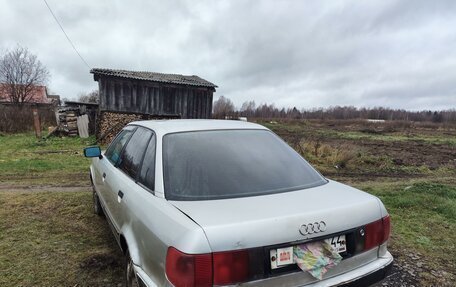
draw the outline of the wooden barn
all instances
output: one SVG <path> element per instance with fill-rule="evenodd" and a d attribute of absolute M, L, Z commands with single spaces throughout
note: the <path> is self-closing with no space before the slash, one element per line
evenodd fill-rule
<path fill-rule="evenodd" d="M 95 68 L 90 71 L 94 76 L 94 80 L 98 82 L 99 90 L 99 109 L 98 136 L 106 138 L 103 142 L 109 142 L 110 138 L 127 123 L 135 120 L 148 119 L 179 118 L 211 118 L 213 95 L 216 85 L 195 75 L 189 76 L 174 74 L 167 74 L 151 72 L 104 69 Z"/>

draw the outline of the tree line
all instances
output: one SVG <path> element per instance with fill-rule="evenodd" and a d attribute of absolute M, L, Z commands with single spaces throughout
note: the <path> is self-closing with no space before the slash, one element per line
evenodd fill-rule
<path fill-rule="evenodd" d="M 421 111 L 408 111 L 404 109 L 396 109 L 381 107 L 363 108 L 359 108 L 352 106 L 335 106 L 327 108 L 323 108 L 299 109 L 295 107 L 291 108 L 278 108 L 273 104 L 265 104 L 256 105 L 255 101 L 247 101 L 243 103 L 240 109 L 237 109 L 231 100 L 223 96 L 213 103 L 213 118 L 220 118 L 231 117 L 276 118 L 303 119 L 331 119 L 335 120 L 358 119 L 398 120 L 407 121 L 420 121 L 443 122 L 456 122 L 456 109 L 451 109 L 440 111 L 423 110 Z"/>

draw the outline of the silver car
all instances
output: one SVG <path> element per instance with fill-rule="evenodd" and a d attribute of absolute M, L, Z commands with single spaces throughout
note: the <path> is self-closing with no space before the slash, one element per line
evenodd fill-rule
<path fill-rule="evenodd" d="M 127 125 L 117 136 L 103 154 L 98 147 L 87 147 L 84 152 L 87 157 L 93 157 L 90 172 L 93 188 L 94 208 L 96 213 L 105 215 L 122 250 L 126 256 L 126 286 L 224 286 L 228 285 L 255 286 L 313 286 L 354 285 L 367 286 L 384 278 L 394 259 L 387 250 L 387 243 L 390 233 L 390 218 L 382 202 L 376 197 L 351 187 L 325 178 L 313 168 L 296 152 L 270 130 L 260 125 L 238 121 L 206 120 L 163 120 L 134 122 Z"/>

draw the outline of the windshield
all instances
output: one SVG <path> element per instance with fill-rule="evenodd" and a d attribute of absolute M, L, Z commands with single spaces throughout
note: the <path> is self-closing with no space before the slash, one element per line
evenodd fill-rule
<path fill-rule="evenodd" d="M 201 131 L 176 133 L 165 135 L 163 141 L 164 181 L 166 198 L 170 200 L 201 200 L 231 198 L 277 193 L 317 186 L 328 182 L 317 172 L 296 152 L 277 136 L 268 130 L 217 130 L 215 131 Z"/>

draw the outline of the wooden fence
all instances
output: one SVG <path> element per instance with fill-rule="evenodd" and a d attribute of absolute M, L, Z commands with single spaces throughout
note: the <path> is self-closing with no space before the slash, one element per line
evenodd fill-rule
<path fill-rule="evenodd" d="M 27 132 L 34 130 L 33 110 L 35 107 L 38 111 L 39 117 L 40 119 L 41 129 L 46 129 L 50 126 L 56 126 L 56 121 L 55 108 L 53 105 L 43 104 L 24 104 L 20 105 L 7 103 L 0 103 L 0 132 L 8 133 Z"/>

